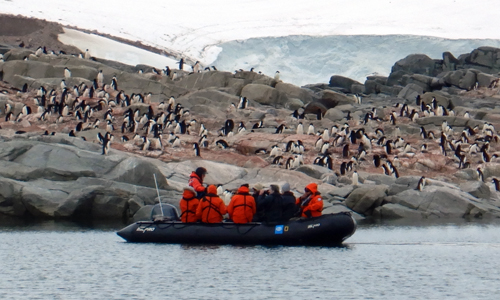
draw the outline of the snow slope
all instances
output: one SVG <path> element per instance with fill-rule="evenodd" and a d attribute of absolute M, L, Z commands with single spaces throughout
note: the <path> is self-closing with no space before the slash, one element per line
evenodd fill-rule
<path fill-rule="evenodd" d="M 64 33 L 59 35 L 59 40 L 65 44 L 75 46 L 84 52 L 87 48 L 92 56 L 125 63 L 132 65 L 144 64 L 158 68 L 163 70 L 167 65 L 171 68 L 178 68 L 178 64 L 177 61 L 171 58 L 148 51 L 132 46 L 128 45 L 103 37 L 93 34 L 89 34 L 76 30 L 65 28 Z"/>
<path fill-rule="evenodd" d="M 327 36 L 338 35 L 418 35 L 448 38 L 491 39 L 500 39 L 500 31 L 493 25 L 500 15 L 496 0 L 442 0 L 438 1 L 430 0 L 413 1 L 401 0 L 358 0 L 354 1 L 334 0 L 301 1 L 285 0 L 214 0 L 210 1 L 190 0 L 177 1 L 153 0 L 142 1 L 122 0 L 87 0 L 80 2 L 61 0 L 0 0 L 0 12 L 40 18 L 133 40 L 139 40 L 156 47 L 165 48 L 208 65 L 215 61 L 222 48 L 218 45 L 229 41 L 268 37 L 283 37 L 293 35 Z M 261 49 L 250 49 L 258 55 Z M 286 74 L 282 74 L 282 78 L 286 80 Z"/>

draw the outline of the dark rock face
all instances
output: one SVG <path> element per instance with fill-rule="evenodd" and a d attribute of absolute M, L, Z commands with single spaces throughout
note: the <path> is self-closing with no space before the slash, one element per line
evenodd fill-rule
<path fill-rule="evenodd" d="M 349 78 L 338 75 L 333 75 L 335 76 L 331 76 L 329 83 L 330 88 L 331 87 L 335 87 L 342 88 L 347 93 L 351 93 L 352 91 L 352 85 L 361 85 L 361 83 L 356 81 Z"/>

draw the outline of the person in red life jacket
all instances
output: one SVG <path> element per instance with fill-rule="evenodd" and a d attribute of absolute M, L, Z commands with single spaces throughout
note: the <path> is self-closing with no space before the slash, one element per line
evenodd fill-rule
<path fill-rule="evenodd" d="M 256 206 L 254 197 L 249 194 L 249 184 L 244 184 L 238 189 L 236 194 L 232 198 L 228 207 L 227 210 L 231 219 L 234 223 L 238 223 L 242 224 L 251 222 L 256 211 Z"/>
<path fill-rule="evenodd" d="M 217 193 L 217 189 L 215 185 L 209 185 L 207 189 L 207 194 L 201 198 L 196 213 L 197 217 L 204 223 L 219 223 L 223 221 L 223 217 L 226 213 L 226 207 L 222 199 L 218 197 Z"/>
<path fill-rule="evenodd" d="M 199 200 L 200 199 L 206 194 L 206 190 L 204 186 L 203 185 L 203 181 L 207 173 L 208 173 L 206 169 L 202 167 L 198 167 L 195 171 L 191 173 L 188 185 L 192 187 L 196 192 L 196 196 Z"/>
<path fill-rule="evenodd" d="M 301 217 L 306 217 L 308 218 L 321 216 L 323 208 L 323 200 L 320 193 L 317 190 L 317 183 L 311 183 L 305 187 L 305 193 L 297 199 L 296 204 L 300 206 L 301 213 Z"/>
<path fill-rule="evenodd" d="M 184 188 L 183 194 L 179 204 L 181 211 L 181 221 L 185 223 L 190 223 L 197 222 L 199 218 L 198 218 L 196 214 L 197 208 L 199 204 L 199 199 L 196 198 L 196 191 L 191 187 L 189 186 Z"/>

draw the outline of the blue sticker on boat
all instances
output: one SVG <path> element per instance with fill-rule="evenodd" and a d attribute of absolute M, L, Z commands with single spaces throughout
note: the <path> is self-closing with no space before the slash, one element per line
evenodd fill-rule
<path fill-rule="evenodd" d="M 277 225 L 275 228 L 275 234 L 283 234 L 284 226 L 285 225 Z"/>

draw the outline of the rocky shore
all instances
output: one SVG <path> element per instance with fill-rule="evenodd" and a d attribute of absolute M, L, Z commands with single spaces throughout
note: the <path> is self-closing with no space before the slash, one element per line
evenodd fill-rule
<path fill-rule="evenodd" d="M 500 49 L 483 47 L 457 57 L 444 52 L 442 59 L 432 59 L 424 55 L 412 54 L 395 63 L 389 77 L 371 76 L 363 83 L 334 74 L 328 83 L 298 87 L 260 73 L 248 70 L 229 72 L 202 67 L 198 73 L 188 64 L 181 70 L 159 70 L 143 65 L 132 66 L 90 57 L 66 48 L 67 54 L 60 54 L 58 46 L 45 53 L 36 49 L 44 44 L 21 47 L 13 41 L 23 40 L 24 32 L 17 32 L 17 38 L 2 39 L 0 55 L 0 214 L 27 218 L 93 219 L 97 220 L 120 219 L 127 222 L 147 218 L 153 204 L 158 202 L 153 175 L 157 177 L 162 201 L 177 205 L 191 171 L 200 166 L 208 169 L 207 183 L 220 184 L 230 192 L 243 183 L 267 185 L 289 182 L 297 196 L 309 182 L 317 182 L 325 201 L 324 214 L 350 210 L 357 218 L 500 218 L 500 197 L 492 180 L 500 176 L 496 154 L 500 155 L 497 129 L 500 124 L 499 94 Z M 37 30 L 49 30 L 42 24 L 28 34 L 36 36 Z M 243 98 L 249 102 L 246 108 L 242 103 Z"/>

